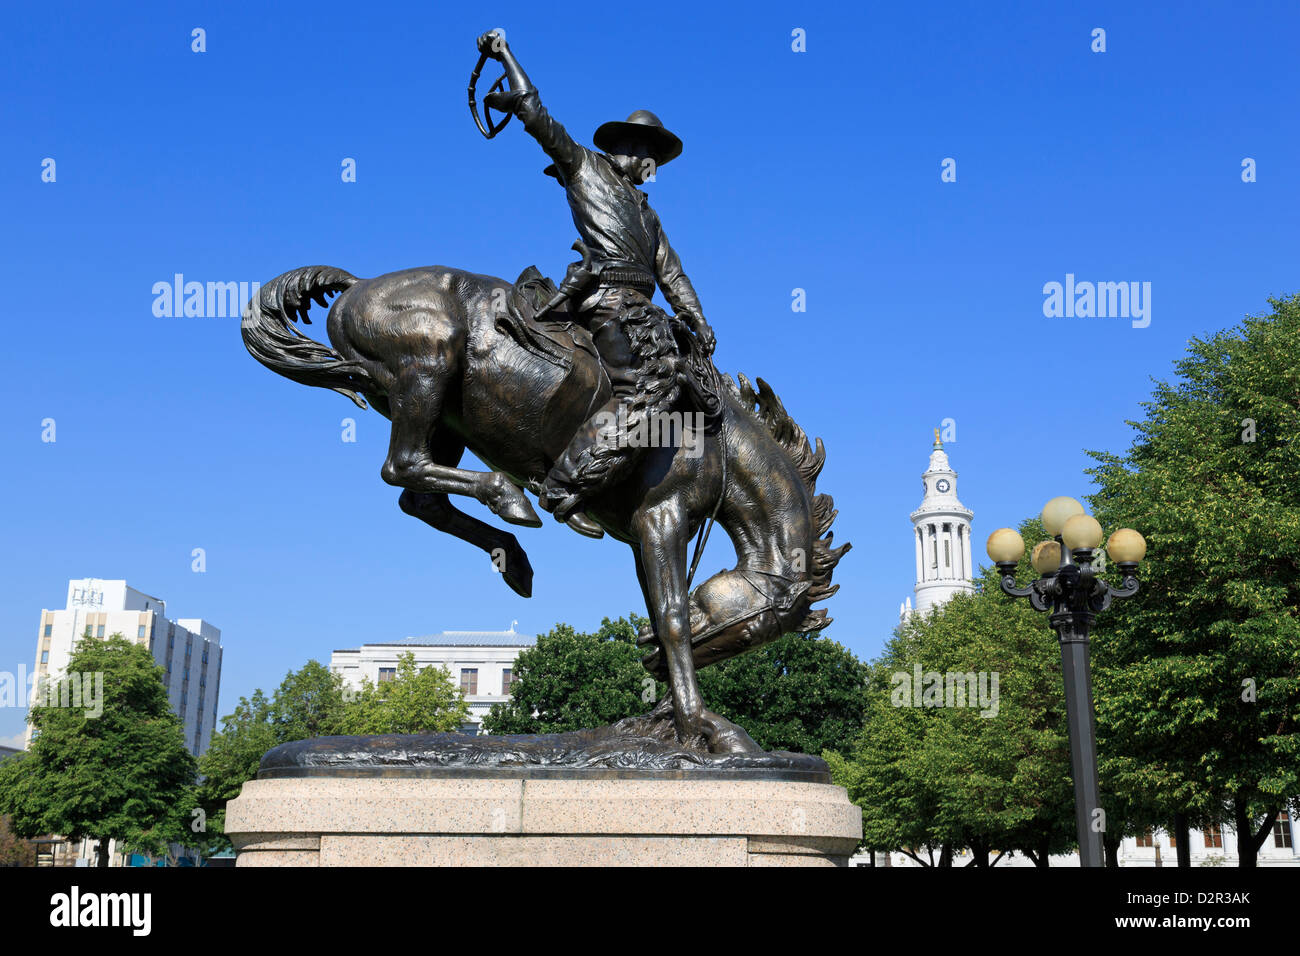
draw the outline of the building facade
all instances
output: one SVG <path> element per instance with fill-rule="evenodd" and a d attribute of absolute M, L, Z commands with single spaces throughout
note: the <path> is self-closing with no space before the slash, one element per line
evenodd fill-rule
<path fill-rule="evenodd" d="M 395 676 L 398 659 L 408 652 L 414 655 L 417 667 L 445 667 L 463 692 L 471 712 L 470 720 L 460 729 L 462 733 L 477 734 L 491 705 L 508 700 L 514 673 L 514 662 L 521 650 L 534 646 L 535 638 L 517 633 L 512 625 L 509 631 L 450 631 L 419 637 L 409 637 L 397 642 L 366 644 L 354 649 L 335 650 L 331 656 L 330 670 L 342 676 L 346 686 L 358 690 L 366 677 L 376 685 Z"/>
<path fill-rule="evenodd" d="M 900 607 L 900 622 L 913 612 L 923 614 L 941 605 L 957 594 L 974 592 L 971 535 L 973 513 L 962 504 L 957 495 L 957 472 L 951 467 L 937 429 L 927 468 L 922 474 L 923 497 L 918 509 L 911 514 L 915 563 L 914 606 L 911 597 Z"/>
<path fill-rule="evenodd" d="M 63 675 L 77 641 L 87 634 L 100 639 L 116 634 L 149 648 L 157 663 L 164 668 L 164 679 L 173 711 L 182 722 L 186 747 L 198 758 L 207 748 L 217 720 L 222 654 L 219 629 L 201 619 L 168 619 L 165 601 L 129 587 L 125 581 L 88 578 L 69 581 L 65 609 L 41 610 L 35 672 L 38 684 L 44 679 Z M 33 730 L 29 724 L 26 741 L 29 747 Z"/>
<path fill-rule="evenodd" d="M 130 641 L 148 647 L 156 662 L 164 669 L 164 679 L 172 711 L 180 719 L 186 748 L 198 758 L 206 751 L 217 721 L 222 657 L 220 630 L 202 619 L 168 619 L 164 601 L 128 586 L 125 581 L 90 578 L 69 580 L 65 608 L 41 610 L 35 666 L 35 687 L 64 676 L 76 643 L 86 636 L 99 640 L 118 633 Z M 56 859 L 61 852 L 68 864 L 86 865 L 94 861 L 95 840 L 83 840 L 80 845 L 53 846 L 50 852 Z M 25 744 L 30 749 L 34 728 L 29 723 Z"/>

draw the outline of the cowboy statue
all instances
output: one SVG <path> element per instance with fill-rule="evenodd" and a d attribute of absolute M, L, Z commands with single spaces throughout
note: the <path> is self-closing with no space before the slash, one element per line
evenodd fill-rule
<path fill-rule="evenodd" d="M 515 281 L 449 266 L 414 267 L 365 278 L 326 264 L 295 268 L 263 284 L 243 312 L 240 336 L 253 358 L 287 379 L 339 393 L 389 419 L 389 442 L 380 477 L 400 492 L 401 511 L 488 554 L 505 585 L 523 598 L 532 595 L 533 569 L 515 534 L 458 509 L 455 499 L 473 499 L 510 526 L 538 527 L 542 522 L 527 489 L 558 519 L 592 538 L 607 534 L 629 547 L 650 621 L 637 637 L 646 670 L 670 687 L 650 713 L 570 737 L 504 738 L 509 761 L 520 746 L 544 760 L 582 761 L 631 752 L 630 765 L 699 766 L 701 753 L 785 765 L 797 755 L 766 754 L 743 729 L 705 706 L 696 672 L 791 634 L 818 632 L 831 622 L 819 604 L 836 592 L 832 574 L 849 545 L 833 542 L 834 500 L 816 488 L 826 449 L 806 436 L 767 381 L 720 375 L 712 360 L 714 338 L 692 285 L 639 185 L 682 150 L 681 141 L 645 110 L 597 129 L 592 150 L 577 143 L 549 115 L 498 29 L 477 37 L 478 61 L 468 80 L 468 105 L 478 131 L 491 140 L 516 116 L 552 159 L 547 171 L 567 192 L 581 255 L 557 286 L 531 265 Z M 726 531 L 737 561 L 696 583 L 696 572 L 714 525 Z M 505 68 L 482 103 L 504 115 L 480 114 L 475 85 L 489 61 Z M 327 309 L 328 345 L 303 333 L 312 302 Z M 790 375 L 815 376 L 816 357 L 781 356 Z M 460 467 L 466 452 L 475 455 L 488 470 Z M 391 748 L 393 737 L 375 738 L 366 747 Z M 833 340 L 807 338 L 813 348 L 832 349 Z M 658 288 L 668 306 L 652 304 Z"/>
<path fill-rule="evenodd" d="M 508 47 L 501 30 L 484 33 L 477 42 L 480 55 L 501 61 L 510 89 L 496 88 L 483 99 L 485 107 L 517 117 L 554 162 L 544 171 L 564 186 L 580 241 L 574 244 L 583 261 L 571 265 L 555 296 L 537 313 L 538 318 L 566 303 L 571 317 L 589 330 L 612 387 L 612 398 L 579 430 L 537 490 L 540 505 L 581 533 L 599 538 L 602 528 L 584 514 L 584 501 L 626 475 L 638 457 L 637 441 L 629 441 L 629 431 L 684 399 L 711 413 L 717 413 L 716 374 L 709 359 L 715 343 L 694 289 L 640 185 L 682 152 L 682 142 L 651 112 L 639 109 L 622 122 L 607 122 L 597 129 L 592 139 L 602 154 L 577 143 L 543 106 L 538 93 Z M 657 286 L 677 314 L 674 318 L 650 301 Z"/>

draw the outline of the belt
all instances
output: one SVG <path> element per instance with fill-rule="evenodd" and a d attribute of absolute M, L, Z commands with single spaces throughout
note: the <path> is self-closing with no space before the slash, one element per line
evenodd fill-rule
<path fill-rule="evenodd" d="M 606 266 L 600 269 L 597 275 L 599 286 L 628 286 L 653 293 L 656 287 L 656 281 L 654 275 L 646 270 L 635 267 L 621 265 L 617 266 Z"/>

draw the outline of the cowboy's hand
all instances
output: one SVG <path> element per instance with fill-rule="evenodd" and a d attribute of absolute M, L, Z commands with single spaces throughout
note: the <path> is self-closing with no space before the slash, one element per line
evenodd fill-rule
<path fill-rule="evenodd" d="M 716 342 L 714 332 L 702 316 L 693 316 L 693 329 L 702 349 L 706 356 L 711 356 L 715 350 Z"/>
<path fill-rule="evenodd" d="M 496 30 L 491 30 L 483 34 L 478 38 L 476 43 L 478 51 L 483 54 L 487 54 L 492 59 L 501 60 L 504 52 L 508 49 L 505 38 L 504 33 Z"/>
<path fill-rule="evenodd" d="M 504 113 L 513 113 L 517 109 L 519 101 L 527 91 L 505 90 L 492 91 L 483 98 L 484 107 Z"/>

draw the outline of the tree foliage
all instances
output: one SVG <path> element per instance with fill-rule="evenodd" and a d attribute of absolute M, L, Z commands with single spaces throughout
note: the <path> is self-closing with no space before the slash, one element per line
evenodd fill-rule
<path fill-rule="evenodd" d="M 28 837 L 54 833 L 73 840 L 90 838 L 100 840 L 99 865 L 107 865 L 107 842 L 115 839 L 122 849 L 161 854 L 169 842 L 187 842 L 196 766 L 184 743 L 182 726 L 171 710 L 161 670 L 147 648 L 115 634 L 106 639 L 82 639 L 73 650 L 64 676 L 51 683 L 49 697 L 35 702 L 28 713 L 36 734 L 29 751 L 0 765 L 0 809 L 10 816 L 14 833 Z"/>
<path fill-rule="evenodd" d="M 409 652 L 399 657 L 394 678 L 376 685 L 365 677 L 361 688 L 342 710 L 340 725 L 343 734 L 408 734 L 447 732 L 458 730 L 470 717 L 470 710 L 459 687 L 454 684 L 450 672 L 444 667 L 418 667 L 413 653 Z"/>
<path fill-rule="evenodd" d="M 867 668 L 849 652 L 829 639 L 810 635 L 789 634 L 765 647 L 699 671 L 699 685 L 707 707 L 743 726 L 762 747 L 812 753 L 848 746 L 861 724 Z M 492 734 L 556 733 L 602 726 L 651 710 L 667 691 L 667 685 L 655 681 L 639 663 L 645 650 L 636 646 L 636 636 L 646 619 L 634 613 L 616 620 L 605 618 L 596 633 L 579 632 L 569 625 L 560 623 L 517 658 L 510 702 L 493 706 L 483 725 Z"/>
<path fill-rule="evenodd" d="M 269 698 L 260 688 L 249 698 L 241 698 L 233 712 L 222 720 L 221 730 L 215 734 L 200 763 L 199 802 L 206 814 L 209 849 L 225 848 L 224 823 L 226 802 L 238 796 L 245 782 L 256 777 L 262 755 L 282 743 L 329 735 L 439 732 L 457 729 L 470 715 L 467 704 L 445 668 L 419 667 L 410 651 L 399 658 L 396 679 L 376 685 L 365 679 L 360 690 L 345 688 L 342 677 L 315 660 L 288 674 Z"/>
<path fill-rule="evenodd" d="M 820 635 L 790 633 L 762 647 L 699 671 L 699 686 L 707 707 L 742 726 L 764 749 L 819 754 L 826 750 L 847 751 L 861 728 L 866 705 L 869 667 L 838 643 Z"/>
<path fill-rule="evenodd" d="M 1146 790 L 1157 813 L 1185 812 L 1193 822 L 1231 822 L 1239 829 L 1242 866 L 1250 866 L 1277 813 L 1300 792 L 1300 296 L 1271 301 L 1273 314 L 1248 318 L 1237 328 L 1191 342 L 1172 382 L 1157 382 L 1129 450 L 1123 455 L 1095 452 L 1093 511 L 1106 527 L 1131 526 L 1145 534 L 1150 548 L 1141 569 L 1142 593 L 1101 615 L 1094 641 L 1100 722 L 1110 731 L 1103 740 L 1130 792 Z"/>
<path fill-rule="evenodd" d="M 636 646 L 636 637 L 646 618 L 634 614 L 611 621 L 607 616 L 596 633 L 578 632 L 569 624 L 558 623 L 551 631 L 539 636 L 534 647 L 523 650 L 515 661 L 510 701 L 493 705 L 484 721 L 484 731 L 493 734 L 558 733 L 606 725 L 651 710 L 665 691 L 665 685 L 655 681 L 641 665 L 642 651 Z"/>
<path fill-rule="evenodd" d="M 1075 842 L 1068 742 L 1058 644 L 1042 615 L 1000 593 L 996 570 L 984 571 L 973 595 L 959 595 L 928 615 L 914 615 L 901 625 L 872 670 L 864 728 L 847 756 L 827 754 L 834 777 L 863 809 L 865 848 L 907 852 L 927 865 L 934 849 L 939 849 L 938 865 L 949 865 L 956 849 L 971 848 L 974 866 L 987 866 L 990 854 L 1018 850 L 1043 866 L 1050 854 L 1066 852 Z M 1028 541 L 1043 534 L 1036 522 L 1026 522 L 1020 530 Z M 1021 578 L 1029 578 L 1026 561 L 1022 561 Z"/>
<path fill-rule="evenodd" d="M 8 816 L 0 815 L 0 867 L 24 867 L 36 865 L 37 852 L 35 844 L 30 840 L 19 836 L 13 832 Z"/>

